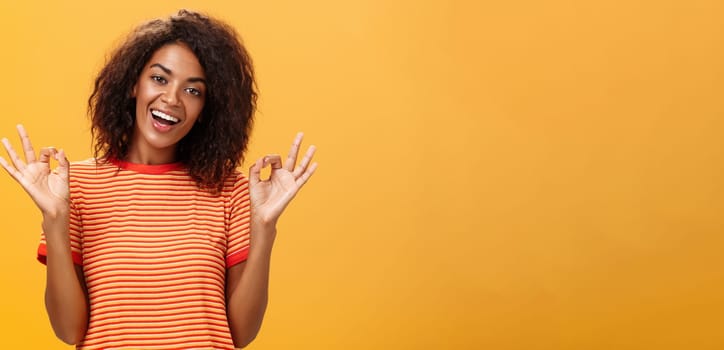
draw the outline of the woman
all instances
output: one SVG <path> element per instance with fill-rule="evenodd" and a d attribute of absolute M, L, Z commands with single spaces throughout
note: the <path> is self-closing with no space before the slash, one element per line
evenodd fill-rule
<path fill-rule="evenodd" d="M 296 165 L 302 136 L 298 134 L 284 163 L 278 155 L 267 155 L 250 166 L 248 180 L 236 170 L 243 160 L 257 100 L 251 60 L 231 27 L 217 20 L 184 9 L 168 19 L 151 21 L 138 27 L 114 53 L 99 74 L 88 104 L 95 144 L 95 158 L 70 164 L 63 151 L 44 147 L 37 157 L 26 131 L 18 125 L 25 161 L 18 156 L 7 139 L 2 140 L 11 162 L 0 157 L 0 164 L 25 190 L 43 213 L 43 232 L 37 258 L 47 265 L 45 304 L 53 328 L 58 338 L 81 349 L 132 348 L 205 348 L 226 349 L 246 346 L 258 333 L 267 304 L 269 265 L 278 217 L 318 166 L 310 163 L 315 150 L 313 145 Z M 271 167 L 270 179 L 259 178 L 263 167 Z M 56 170 L 50 171 L 51 157 L 59 162 Z"/>

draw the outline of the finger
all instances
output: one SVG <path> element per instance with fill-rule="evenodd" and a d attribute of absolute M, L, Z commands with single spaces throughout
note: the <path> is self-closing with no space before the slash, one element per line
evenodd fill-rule
<path fill-rule="evenodd" d="M 11 165 L 2 157 L 0 157 L 0 164 L 8 173 L 11 176 L 17 181 L 23 183 L 21 182 L 22 176 L 12 165 Z"/>
<path fill-rule="evenodd" d="M 307 170 L 297 179 L 297 183 L 300 189 L 308 180 L 309 180 L 316 170 L 318 166 L 318 162 L 317 164 L 316 162 L 311 164 Z"/>
<path fill-rule="evenodd" d="M 304 173 L 308 166 L 313 156 L 316 151 L 316 146 L 312 145 L 308 148 L 308 149 L 303 158 L 294 170 L 293 174 L 296 180 L 298 178 Z"/>
<path fill-rule="evenodd" d="M 17 154 L 10 143 L 7 138 L 2 138 L 2 142 L 7 152 L 10 157 L 10 159 L 15 167 L 19 172 L 23 172 L 26 167 L 25 163 L 17 156 Z"/>
<path fill-rule="evenodd" d="M 281 169 L 282 167 L 282 163 L 280 155 L 272 154 L 273 155 L 268 155 L 264 157 L 264 162 L 263 167 L 265 167 L 269 165 L 270 165 L 273 173 L 274 170 Z"/>
<path fill-rule="evenodd" d="M 298 132 L 293 142 L 289 152 L 288 157 L 286 161 L 285 167 L 288 171 L 292 172 L 295 164 L 303 137 L 303 132 Z"/>
<path fill-rule="evenodd" d="M 39 154 L 39 157 L 38 161 L 42 163 L 48 163 L 49 165 L 51 158 L 55 158 L 57 154 L 57 150 L 53 147 L 45 147 L 47 148 L 42 148 Z"/>
<path fill-rule="evenodd" d="M 56 170 L 59 175 L 64 179 L 67 180 L 69 176 L 69 163 L 65 154 L 64 150 L 61 149 L 61 150 L 56 153 L 58 154 L 55 154 L 55 158 L 58 162 L 58 167 Z"/>
<path fill-rule="evenodd" d="M 17 129 L 20 136 L 25 156 L 26 162 L 31 163 L 35 162 L 36 158 L 35 157 L 35 153 L 33 148 L 29 137 L 23 125 L 17 124 Z"/>
<path fill-rule="evenodd" d="M 250 186 L 253 186 L 260 182 L 261 170 L 263 166 L 263 158 L 259 158 L 249 169 L 249 182 Z"/>

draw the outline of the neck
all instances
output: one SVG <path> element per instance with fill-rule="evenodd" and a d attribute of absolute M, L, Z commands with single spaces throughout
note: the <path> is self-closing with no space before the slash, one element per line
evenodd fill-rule
<path fill-rule="evenodd" d="M 149 165 L 155 165 L 172 163 L 176 161 L 175 152 L 175 145 L 165 149 L 145 149 L 142 147 L 130 147 L 129 151 L 125 160 L 126 161 L 131 163 Z"/>

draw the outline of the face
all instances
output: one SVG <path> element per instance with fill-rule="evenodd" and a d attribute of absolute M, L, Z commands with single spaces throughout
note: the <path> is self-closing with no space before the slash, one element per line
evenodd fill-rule
<path fill-rule="evenodd" d="M 172 43 L 159 48 L 147 62 L 133 88 L 133 96 L 136 100 L 136 116 L 134 133 L 129 150 L 129 160 L 133 162 L 148 163 L 165 163 L 174 161 L 176 145 L 191 129 L 197 121 L 204 105 L 206 93 L 205 75 L 204 71 L 195 55 L 184 43 Z"/>

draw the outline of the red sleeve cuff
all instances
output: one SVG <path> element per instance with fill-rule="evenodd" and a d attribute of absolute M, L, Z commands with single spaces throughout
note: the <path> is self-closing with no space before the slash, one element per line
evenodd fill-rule
<path fill-rule="evenodd" d="M 248 246 L 230 254 L 226 257 L 226 267 L 227 269 L 244 261 L 247 259 L 249 250 Z"/>
<path fill-rule="evenodd" d="M 45 244 L 41 243 L 38 248 L 37 255 L 37 260 L 41 263 L 45 265 L 47 264 L 47 249 Z M 71 256 L 74 264 L 77 265 L 82 266 L 82 258 L 81 254 L 77 253 L 78 252 L 71 251 Z"/>

